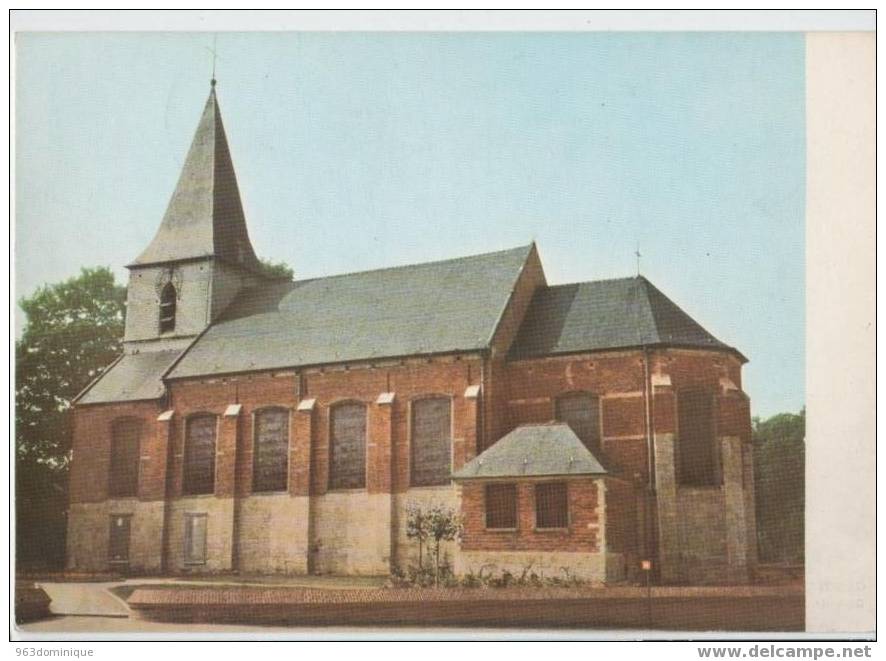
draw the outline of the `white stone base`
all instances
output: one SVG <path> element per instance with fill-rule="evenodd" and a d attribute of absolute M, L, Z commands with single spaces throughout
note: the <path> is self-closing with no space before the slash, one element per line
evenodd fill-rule
<path fill-rule="evenodd" d="M 168 533 L 169 545 L 168 569 L 173 572 L 204 573 L 227 572 L 232 570 L 233 548 L 233 498 L 218 498 L 211 495 L 184 497 L 170 502 L 169 527 Z M 191 564 L 185 562 L 184 548 L 185 536 L 185 518 L 187 514 L 207 514 L 206 551 L 205 563 Z"/>
<path fill-rule="evenodd" d="M 108 560 L 108 549 L 110 534 L 110 516 L 120 514 L 131 515 L 129 564 L 118 568 L 137 573 L 160 572 L 162 563 L 162 550 L 164 503 L 160 501 L 140 501 L 134 498 L 109 500 L 99 503 L 76 503 L 71 505 L 69 511 L 67 537 L 67 565 L 70 570 L 105 571 L 113 567 Z"/>
<path fill-rule="evenodd" d="M 387 575 L 390 571 L 392 531 L 391 526 L 391 494 L 368 494 L 364 491 L 345 491 L 328 493 L 314 498 L 311 508 L 311 553 L 310 568 L 313 573 L 353 575 Z"/>
<path fill-rule="evenodd" d="M 237 542 L 238 568 L 242 573 L 263 573 L 306 574 L 308 569 L 309 498 L 305 496 L 295 497 L 283 493 L 246 497 L 239 502 Z"/>

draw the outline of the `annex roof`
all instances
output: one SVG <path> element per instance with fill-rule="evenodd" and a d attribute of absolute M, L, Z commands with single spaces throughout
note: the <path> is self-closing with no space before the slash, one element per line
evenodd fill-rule
<path fill-rule="evenodd" d="M 730 350 L 746 361 L 745 357 L 713 336 L 642 276 L 628 278 L 594 281 L 547 287 L 536 291 L 509 356 L 513 359 L 529 358 L 556 354 L 648 346 L 666 346 Z"/>
<path fill-rule="evenodd" d="M 494 444 L 453 474 L 453 479 L 460 480 L 557 476 L 604 475 L 608 473 L 596 458 L 583 444 L 567 423 L 552 422 L 544 424 L 525 425 L 518 427 L 504 436 Z"/>
<path fill-rule="evenodd" d="M 90 404 L 157 399 L 164 394 L 164 385 L 161 377 L 165 371 L 182 352 L 178 350 L 168 350 L 125 354 L 114 363 L 89 387 L 76 400 L 76 404 Z"/>

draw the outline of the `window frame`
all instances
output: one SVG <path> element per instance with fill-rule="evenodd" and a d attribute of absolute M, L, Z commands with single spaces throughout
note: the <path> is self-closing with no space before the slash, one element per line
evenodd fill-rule
<path fill-rule="evenodd" d="M 207 565 L 208 553 L 208 513 L 204 512 L 186 512 L 184 515 L 184 521 L 185 527 L 183 537 L 183 564 L 188 566 L 203 565 Z M 200 559 L 196 559 L 190 555 L 193 539 L 193 529 L 192 522 L 196 520 L 203 520 L 203 541 Z"/>
<path fill-rule="evenodd" d="M 181 490 L 182 496 L 189 497 L 214 495 L 217 484 L 217 461 L 219 430 L 219 416 L 211 412 L 197 412 L 185 417 L 184 424 L 182 463 L 182 479 Z M 211 489 L 207 491 L 194 491 L 188 488 L 188 481 L 189 449 L 190 443 L 189 433 L 190 425 L 196 420 L 202 418 L 212 418 L 214 421 L 214 429 L 212 459 L 212 482 Z"/>
<path fill-rule="evenodd" d="M 369 441 L 369 405 L 365 402 L 357 399 L 349 398 L 335 401 L 328 406 L 327 423 L 327 491 L 345 492 L 350 491 L 362 491 L 367 489 L 369 455 L 368 451 Z M 349 406 L 359 405 L 363 409 L 364 415 L 362 486 L 339 486 L 334 484 L 333 475 L 334 441 L 333 433 L 335 412 L 341 408 Z"/>
<path fill-rule="evenodd" d="M 251 492 L 257 494 L 271 494 L 288 492 L 290 484 L 290 469 L 292 434 L 292 408 L 280 405 L 270 405 L 254 410 L 252 414 L 252 473 Z M 256 488 L 257 480 L 257 473 L 259 451 L 258 426 L 259 416 L 270 412 L 279 412 L 285 414 L 286 424 L 285 455 L 285 473 L 284 486 L 277 488 Z"/>
<path fill-rule="evenodd" d="M 569 481 L 565 480 L 550 480 L 535 483 L 533 491 L 534 505 L 535 512 L 534 529 L 537 531 L 564 531 L 570 529 L 571 521 L 571 510 L 569 500 Z M 565 510 L 564 515 L 565 523 L 561 526 L 543 526 L 539 524 L 540 515 L 540 508 L 539 489 L 546 487 L 553 487 L 555 486 L 562 487 L 564 494 L 564 502 Z"/>
<path fill-rule="evenodd" d="M 454 398 L 452 394 L 438 393 L 430 393 L 414 397 L 409 401 L 408 414 L 409 488 L 435 488 L 452 485 L 452 472 L 454 461 Z M 416 448 L 415 439 L 415 413 L 417 404 L 433 400 L 447 400 L 449 409 L 449 432 L 448 436 L 449 472 L 446 480 L 435 484 L 415 484 L 415 452 Z"/>
<path fill-rule="evenodd" d="M 603 420 L 602 397 L 595 392 L 588 390 L 571 390 L 558 394 L 553 398 L 554 418 L 556 421 L 568 424 L 572 430 L 572 425 L 560 418 L 560 402 L 569 398 L 575 398 L 581 396 L 588 397 L 595 403 L 596 415 L 596 445 L 592 448 L 586 446 L 584 441 L 574 429 L 573 430 L 588 450 L 592 452 L 599 460 L 603 449 Z"/>
<path fill-rule="evenodd" d="M 162 289 L 160 295 L 158 309 L 158 328 L 160 334 L 170 333 L 175 331 L 177 319 L 177 309 L 178 291 L 174 284 L 170 281 L 165 284 Z M 171 298 L 168 296 L 171 291 Z"/>
<path fill-rule="evenodd" d="M 130 561 L 132 546 L 132 523 L 133 517 L 132 513 L 111 513 L 109 516 L 109 531 L 107 551 L 107 560 L 109 564 L 116 565 L 128 565 Z M 124 519 L 128 520 L 128 534 L 126 552 L 126 559 L 116 559 L 112 557 L 112 547 L 111 542 L 113 535 L 112 531 L 115 527 L 115 521 L 118 519 Z"/>
<path fill-rule="evenodd" d="M 513 532 L 518 530 L 519 526 L 519 501 L 518 486 L 516 482 L 489 482 L 484 485 L 484 529 L 491 532 Z M 490 526 L 490 489 L 508 489 L 513 497 L 513 526 Z"/>
<path fill-rule="evenodd" d="M 107 489 L 108 497 L 113 499 L 126 498 L 134 498 L 138 496 L 141 458 L 141 444 L 144 425 L 142 419 L 131 417 L 122 417 L 112 421 L 110 427 L 110 436 L 108 462 L 108 478 Z M 130 423 L 136 428 L 135 451 L 133 460 L 134 466 L 133 477 L 134 481 L 131 487 L 131 493 L 126 490 L 119 490 L 119 485 L 115 480 L 115 448 L 119 441 L 124 440 L 117 437 L 117 430 Z"/>
<path fill-rule="evenodd" d="M 701 387 L 689 387 L 677 390 L 675 400 L 675 425 L 674 472 L 675 483 L 678 489 L 719 489 L 723 486 L 722 455 L 718 440 L 717 427 L 717 393 L 713 389 Z M 710 435 L 709 442 L 709 450 L 711 461 L 711 481 L 703 483 L 684 482 L 683 445 L 683 436 L 681 432 L 681 398 L 688 396 L 705 395 L 708 401 L 710 416 L 708 430 Z"/>

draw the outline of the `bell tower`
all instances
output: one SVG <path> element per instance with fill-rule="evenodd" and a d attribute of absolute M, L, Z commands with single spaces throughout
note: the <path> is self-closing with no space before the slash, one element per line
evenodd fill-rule
<path fill-rule="evenodd" d="M 150 244 L 128 267 L 130 274 L 127 293 L 127 315 L 124 341 L 130 349 L 173 349 L 185 346 L 218 317 L 241 290 L 259 283 L 262 279 L 260 264 L 250 242 L 233 165 L 221 117 L 213 78 L 209 94 L 177 184 L 157 232 Z"/>

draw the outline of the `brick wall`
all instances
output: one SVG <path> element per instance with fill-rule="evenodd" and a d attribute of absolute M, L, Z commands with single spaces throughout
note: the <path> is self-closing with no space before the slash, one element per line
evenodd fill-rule
<path fill-rule="evenodd" d="M 597 552 L 600 547 L 599 531 L 601 523 L 598 505 L 599 481 L 590 479 L 568 481 L 569 528 L 561 530 L 536 530 L 535 525 L 535 483 L 525 481 L 517 483 L 517 529 L 513 531 L 487 530 L 485 524 L 485 485 L 478 483 L 467 483 L 461 486 L 461 496 L 464 530 L 461 548 L 465 550 L 501 550 L 574 551 Z"/>
<path fill-rule="evenodd" d="M 135 402 L 129 403 L 77 407 L 74 414 L 73 456 L 70 473 L 70 503 L 102 502 L 108 498 L 109 469 L 111 441 L 111 427 L 116 419 L 133 418 L 141 422 L 139 479 L 138 496 L 140 500 L 162 500 L 164 496 L 164 480 L 166 464 L 166 442 L 156 418 L 161 410 L 155 402 Z"/>
<path fill-rule="evenodd" d="M 453 464 L 455 470 L 481 451 L 484 434 L 490 444 L 518 425 L 553 420 L 555 397 L 566 392 L 583 390 L 599 394 L 604 464 L 626 482 L 613 482 L 606 500 L 607 547 L 630 556 L 640 547 L 643 524 L 637 494 L 647 475 L 643 354 L 637 350 L 513 362 L 477 354 L 381 361 L 373 365 L 270 372 L 171 383 L 169 404 L 137 403 L 76 407 L 73 460 L 71 472 L 71 503 L 105 503 L 107 494 L 111 423 L 120 417 L 135 417 L 143 422 L 138 499 L 150 501 L 181 497 L 185 423 L 190 415 L 207 412 L 218 415 L 215 497 L 248 497 L 252 492 L 253 414 L 264 407 L 279 406 L 290 410 L 290 462 L 287 494 L 294 497 L 326 494 L 328 478 L 329 409 L 344 398 L 366 402 L 368 414 L 367 494 L 407 494 L 419 491 L 410 487 L 410 412 L 413 399 L 430 395 L 446 395 L 452 400 Z M 649 408 L 657 433 L 677 433 L 676 406 L 681 387 L 705 387 L 716 392 L 716 433 L 750 441 L 749 399 L 740 391 L 740 364 L 732 355 L 705 351 L 671 350 L 651 352 L 650 368 L 655 394 Z M 532 519 L 521 520 L 521 531 L 516 535 L 475 530 L 467 545 L 472 548 L 584 549 L 599 544 L 597 524 L 591 519 L 568 533 L 533 531 Z M 520 489 L 521 511 L 534 517 L 531 488 L 528 484 Z M 465 397 L 465 389 L 483 383 L 487 390 L 478 398 Z M 163 409 L 174 409 L 175 415 L 167 423 L 156 419 Z M 224 416 L 230 404 L 240 404 L 238 416 Z M 395 393 L 394 401 L 379 403 L 381 393 Z M 298 409 L 305 400 L 315 400 L 309 410 Z M 581 487 L 573 487 L 570 499 L 581 497 Z M 588 511 L 598 511 L 595 500 Z"/>

